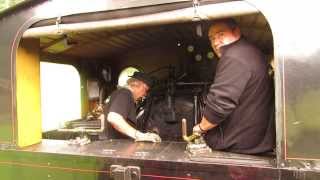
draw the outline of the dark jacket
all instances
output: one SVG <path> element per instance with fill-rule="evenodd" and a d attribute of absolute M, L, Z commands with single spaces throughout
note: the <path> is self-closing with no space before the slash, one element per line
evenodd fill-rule
<path fill-rule="evenodd" d="M 206 102 L 206 107 L 204 111 L 204 115 L 211 123 L 218 124 L 218 126 L 208 131 L 205 136 L 206 141 L 211 148 L 219 150 L 224 150 L 237 153 L 254 154 L 271 151 L 274 147 L 275 143 L 275 135 L 273 115 L 274 105 L 274 91 L 272 78 L 268 73 L 268 63 L 262 52 L 242 38 L 239 40 L 222 48 L 222 56 L 218 63 L 214 82 L 209 91 Z"/>

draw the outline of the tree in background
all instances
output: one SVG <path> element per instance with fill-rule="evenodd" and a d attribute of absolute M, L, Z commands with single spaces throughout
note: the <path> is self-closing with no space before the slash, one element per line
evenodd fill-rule
<path fill-rule="evenodd" d="M 2 11 L 19 3 L 25 0 L 0 0 L 0 11 Z"/>

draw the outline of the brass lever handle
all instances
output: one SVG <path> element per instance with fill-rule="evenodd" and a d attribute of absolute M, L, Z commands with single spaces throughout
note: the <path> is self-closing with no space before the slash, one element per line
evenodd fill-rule
<path fill-rule="evenodd" d="M 200 137 L 200 135 L 198 134 L 193 134 L 189 136 L 187 134 L 187 123 L 185 118 L 183 118 L 182 121 L 182 134 L 183 140 L 185 140 L 187 142 L 191 142 Z"/>

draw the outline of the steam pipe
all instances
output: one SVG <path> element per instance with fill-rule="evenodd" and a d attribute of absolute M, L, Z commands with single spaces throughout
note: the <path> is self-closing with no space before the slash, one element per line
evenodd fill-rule
<path fill-rule="evenodd" d="M 194 95 L 194 125 L 198 124 L 198 96 L 196 95 Z"/>
<path fill-rule="evenodd" d="M 182 135 L 184 140 L 185 138 L 186 136 L 187 138 L 187 127 L 186 120 L 184 117 L 182 120 Z"/>
<path fill-rule="evenodd" d="M 197 17 L 195 18 L 194 8 L 193 7 L 147 15 L 130 17 L 126 18 L 107 20 L 89 22 L 68 24 L 59 24 L 59 26 L 55 25 L 31 28 L 24 32 L 23 38 L 39 37 L 51 35 L 58 35 L 70 33 L 78 33 L 100 31 L 107 30 L 122 30 L 142 27 L 154 25 L 158 25 L 169 24 L 195 21 L 202 20 L 209 20 L 233 16 L 237 16 L 257 13 L 258 11 L 256 8 L 244 1 L 236 1 L 232 2 L 229 2 L 214 4 L 205 5 L 197 7 Z"/>

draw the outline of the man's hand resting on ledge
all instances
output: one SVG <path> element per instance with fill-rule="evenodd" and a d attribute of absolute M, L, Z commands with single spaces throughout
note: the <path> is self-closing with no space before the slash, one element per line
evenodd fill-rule
<path fill-rule="evenodd" d="M 138 141 L 154 142 L 161 142 L 161 139 L 159 135 L 155 133 L 149 133 L 151 132 L 143 133 L 139 131 L 137 131 L 135 135 L 135 141 L 140 142 Z"/>

